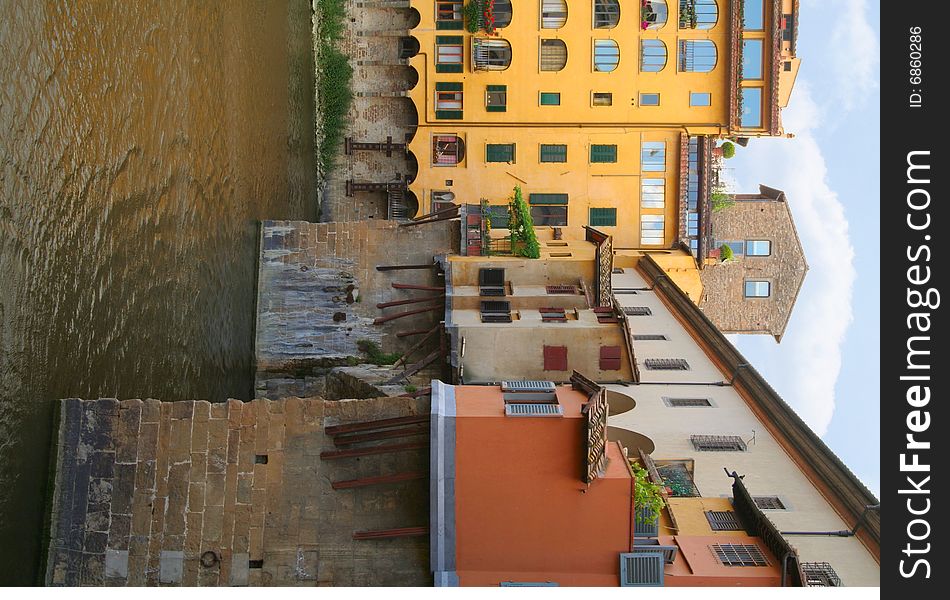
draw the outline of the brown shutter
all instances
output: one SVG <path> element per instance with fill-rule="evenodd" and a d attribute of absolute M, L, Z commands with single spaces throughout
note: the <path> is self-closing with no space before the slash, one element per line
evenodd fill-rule
<path fill-rule="evenodd" d="M 567 346 L 544 346 L 543 349 L 544 370 L 549 371 L 568 371 L 567 354 Z"/>

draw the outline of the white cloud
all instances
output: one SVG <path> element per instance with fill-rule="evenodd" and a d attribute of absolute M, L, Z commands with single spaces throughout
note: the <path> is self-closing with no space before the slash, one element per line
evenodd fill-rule
<path fill-rule="evenodd" d="M 800 11 L 806 21 L 805 28 L 810 18 L 826 19 L 830 15 L 833 20 L 827 45 L 820 48 L 819 52 L 811 56 L 811 60 L 820 59 L 821 64 L 810 65 L 817 69 L 830 69 L 834 83 L 831 102 L 838 110 L 850 110 L 862 105 L 868 97 L 877 95 L 879 88 L 879 43 L 878 36 L 868 20 L 867 0 L 840 0 L 830 5 L 825 1 L 811 0 Z"/>
<path fill-rule="evenodd" d="M 754 190 L 762 183 L 785 191 L 804 247 L 809 270 L 782 343 L 778 345 L 766 340 L 741 340 L 740 344 L 751 360 L 776 387 L 804 420 L 820 435 L 824 435 L 833 416 L 835 403 L 835 386 L 841 367 L 842 345 L 852 317 L 852 289 L 856 274 L 853 264 L 854 253 L 850 240 L 843 206 L 828 183 L 826 163 L 813 133 L 820 125 L 821 113 L 806 82 L 800 80 L 789 108 L 782 112 L 786 130 L 796 132 L 795 139 L 762 139 L 753 141 L 749 150 L 740 153 L 735 161 L 741 161 L 735 174 L 739 181 L 739 191 Z"/>

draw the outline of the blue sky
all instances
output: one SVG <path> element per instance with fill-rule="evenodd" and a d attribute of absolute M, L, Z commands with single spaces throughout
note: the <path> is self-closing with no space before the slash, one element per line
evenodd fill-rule
<path fill-rule="evenodd" d="M 796 138 L 754 140 L 726 163 L 737 192 L 756 191 L 759 182 L 786 191 L 810 268 L 781 345 L 768 336 L 733 336 L 740 350 L 853 471 L 876 495 L 880 495 L 880 329 L 879 227 L 880 221 L 879 155 L 880 149 L 879 7 L 864 0 L 840 0 L 832 5 L 814 0 L 802 0 L 797 52 L 803 63 L 788 107 L 783 112 L 783 126 Z"/>

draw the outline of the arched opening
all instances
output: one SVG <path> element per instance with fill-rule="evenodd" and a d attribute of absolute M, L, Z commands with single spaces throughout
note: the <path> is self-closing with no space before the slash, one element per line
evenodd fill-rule
<path fill-rule="evenodd" d="M 679 29 L 691 29 L 708 30 L 715 26 L 718 20 L 718 6 L 716 0 L 681 0 L 681 6 L 679 18 Z"/>
<path fill-rule="evenodd" d="M 567 58 L 567 48 L 564 41 L 557 39 L 542 39 L 540 47 L 540 71 L 560 71 L 566 66 Z"/>
<path fill-rule="evenodd" d="M 417 9 L 414 8 L 410 8 L 408 20 L 406 29 L 412 29 L 418 26 L 421 21 L 421 16 Z"/>
<path fill-rule="evenodd" d="M 717 60 L 717 51 L 715 43 L 710 40 L 681 40 L 679 46 L 679 70 L 682 72 L 697 72 L 704 73 L 712 71 L 715 68 Z"/>
<path fill-rule="evenodd" d="M 493 7 L 492 14 L 494 18 L 494 26 L 496 29 L 505 27 L 511 24 L 512 16 L 512 4 L 510 0 L 495 0 Z"/>
<path fill-rule="evenodd" d="M 630 411 L 634 409 L 636 404 L 635 400 L 628 395 L 612 390 L 606 390 L 606 398 L 609 410 L 609 416 L 613 417 Z"/>
<path fill-rule="evenodd" d="M 512 56 L 511 45 L 507 40 L 501 39 L 497 39 L 475 38 L 473 49 L 473 64 L 475 70 L 491 70 L 498 71 L 507 69 L 510 65 Z"/>
<path fill-rule="evenodd" d="M 668 20 L 668 8 L 666 0 L 649 0 L 641 6 L 641 29 L 657 30 L 665 26 Z"/>
<path fill-rule="evenodd" d="M 641 72 L 659 72 L 665 67 L 667 60 L 667 50 L 664 42 L 656 39 L 647 39 L 641 41 L 641 45 L 640 68 Z"/>
<path fill-rule="evenodd" d="M 620 56 L 620 52 L 619 45 L 613 40 L 594 40 L 594 50 L 593 67 L 596 72 L 611 72 L 615 70 L 619 64 Z"/>
<path fill-rule="evenodd" d="M 541 9 L 541 27 L 545 29 L 557 29 L 563 27 L 566 23 L 568 16 L 568 8 L 566 0 L 542 0 Z"/>
<path fill-rule="evenodd" d="M 453 166 L 458 164 L 464 159 L 465 153 L 465 146 L 464 141 L 460 137 L 451 134 L 433 135 L 432 147 L 433 151 L 433 164 L 436 166 Z"/>
<path fill-rule="evenodd" d="M 611 29 L 618 25 L 620 17 L 620 5 L 619 0 L 595 0 L 593 7 L 593 28 L 598 29 Z"/>
<path fill-rule="evenodd" d="M 406 155 L 406 162 L 407 170 L 406 179 L 407 183 L 412 183 L 418 175 L 419 168 L 418 167 L 418 161 L 414 153 L 407 150 Z"/>
<path fill-rule="evenodd" d="M 408 36 L 400 38 L 399 51 L 399 59 L 407 59 L 416 55 L 420 49 L 420 43 L 414 36 Z"/>
<path fill-rule="evenodd" d="M 652 453 L 655 449 L 655 444 L 650 438 L 640 433 L 617 427 L 607 426 L 607 437 L 609 441 L 619 441 L 622 445 L 628 449 L 628 456 L 632 458 L 638 457 L 638 451 L 642 451 L 646 454 Z"/>

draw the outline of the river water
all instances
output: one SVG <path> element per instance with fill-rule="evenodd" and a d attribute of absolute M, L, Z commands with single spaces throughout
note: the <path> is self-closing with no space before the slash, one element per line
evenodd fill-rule
<path fill-rule="evenodd" d="M 248 398 L 251 393 L 257 221 L 263 218 L 317 219 L 314 148 L 313 54 L 309 1 L 224 2 L 140 1 L 41 3 L 37 0 L 0 0 L 0 584 L 31 584 L 39 569 L 53 402 L 62 397 L 154 397 L 162 400 Z"/>

